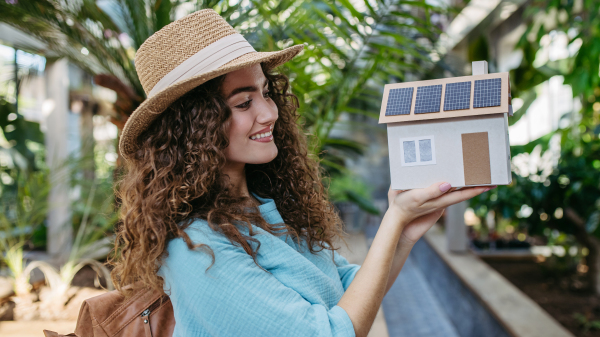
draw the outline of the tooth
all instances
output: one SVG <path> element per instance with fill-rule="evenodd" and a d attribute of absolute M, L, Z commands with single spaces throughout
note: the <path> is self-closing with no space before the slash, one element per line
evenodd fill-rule
<path fill-rule="evenodd" d="M 252 141 L 253 140 L 256 139 L 256 136 L 251 136 Z"/>
<path fill-rule="evenodd" d="M 272 132 L 270 131 L 266 133 L 268 134 L 266 135 L 271 136 L 272 134 Z"/>

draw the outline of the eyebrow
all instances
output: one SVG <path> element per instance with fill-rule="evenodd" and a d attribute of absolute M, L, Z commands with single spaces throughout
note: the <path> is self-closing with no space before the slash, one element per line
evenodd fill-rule
<path fill-rule="evenodd" d="M 235 95 L 242 92 L 254 92 L 258 91 L 258 88 L 255 86 L 248 86 L 244 87 L 240 87 L 233 90 L 226 98 L 226 100 L 228 100 Z M 268 79 L 265 79 L 263 86 L 263 87 L 267 85 L 268 83 Z"/>

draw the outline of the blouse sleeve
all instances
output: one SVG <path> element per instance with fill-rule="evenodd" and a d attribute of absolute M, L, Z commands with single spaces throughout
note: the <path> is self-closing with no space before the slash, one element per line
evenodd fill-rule
<path fill-rule="evenodd" d="M 213 336 L 355 336 L 353 325 L 346 311 L 337 305 L 329 309 L 323 305 L 310 303 L 292 289 L 286 286 L 272 275 L 258 267 L 252 258 L 240 247 L 232 245 L 227 238 L 205 227 L 201 229 L 190 228 L 186 231 L 194 243 L 204 243 L 211 247 L 215 255 L 215 264 L 205 273 L 212 261 L 210 255 L 198 249 L 190 250 L 181 238 L 171 240 L 168 249 L 168 255 L 163 262 L 159 275 L 164 278 L 166 288 L 173 303 L 177 323 L 187 336 L 207 334 Z M 344 274 L 347 278 L 352 273 L 348 271 Z"/>
<path fill-rule="evenodd" d="M 334 259 L 342 284 L 345 292 L 347 290 L 361 266 L 356 264 L 351 264 L 341 255 L 334 250 Z"/>

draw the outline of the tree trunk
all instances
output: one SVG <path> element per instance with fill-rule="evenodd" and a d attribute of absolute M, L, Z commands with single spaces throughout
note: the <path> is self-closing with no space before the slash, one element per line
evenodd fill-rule
<path fill-rule="evenodd" d="M 587 276 L 590 283 L 590 287 L 596 294 L 600 295 L 600 240 L 588 233 L 585 227 L 586 222 L 573 208 L 565 208 L 565 216 L 574 224 L 574 234 L 578 242 L 588 249 L 589 253 L 586 257 L 586 261 L 588 268 Z"/>

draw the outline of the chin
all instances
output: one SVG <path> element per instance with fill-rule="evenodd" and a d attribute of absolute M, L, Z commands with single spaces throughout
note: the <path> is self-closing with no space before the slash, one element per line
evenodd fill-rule
<path fill-rule="evenodd" d="M 268 163 L 275 159 L 278 153 L 278 151 L 277 147 L 273 144 L 273 148 L 269 151 L 261 153 L 260 156 L 256 156 L 256 162 L 252 164 L 263 164 Z"/>
<path fill-rule="evenodd" d="M 265 164 L 270 162 L 275 159 L 278 153 L 278 150 L 275 144 L 272 144 L 268 149 L 264 149 L 259 152 L 251 153 L 244 153 L 245 158 L 241 158 L 240 162 L 244 162 L 248 164 Z"/>

